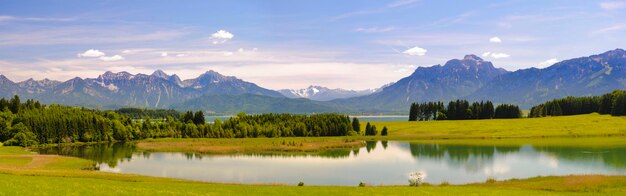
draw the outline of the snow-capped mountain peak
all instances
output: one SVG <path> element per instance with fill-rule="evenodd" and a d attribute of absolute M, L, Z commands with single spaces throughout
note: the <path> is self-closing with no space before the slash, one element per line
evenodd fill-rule
<path fill-rule="evenodd" d="M 283 89 L 278 91 L 285 96 L 291 98 L 305 98 L 318 101 L 327 101 L 335 99 L 347 98 L 367 95 L 378 91 L 376 89 L 358 90 L 347 90 L 338 88 L 332 89 L 325 87 L 317 85 L 312 85 L 308 87 L 301 89 Z"/>

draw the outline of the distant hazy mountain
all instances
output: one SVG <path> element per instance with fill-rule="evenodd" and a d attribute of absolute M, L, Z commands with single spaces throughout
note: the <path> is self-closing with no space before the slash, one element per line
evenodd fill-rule
<path fill-rule="evenodd" d="M 171 108 L 179 110 L 203 110 L 209 113 L 231 113 L 231 114 L 240 112 L 253 113 L 313 113 L 336 112 L 350 112 L 351 109 L 333 104 L 328 102 L 322 102 L 301 98 L 272 97 L 266 96 L 247 94 L 234 95 L 222 94 L 212 94 L 185 101 L 179 104 L 172 105 Z"/>
<path fill-rule="evenodd" d="M 107 72 L 95 78 L 82 79 L 77 77 L 64 82 L 45 80 L 37 81 L 30 79 L 19 83 L 15 83 L 0 75 L 0 96 L 9 97 L 16 94 L 26 98 L 40 99 L 43 103 L 56 103 L 81 106 L 110 108 L 121 107 L 132 107 L 163 108 L 172 104 L 209 94 L 227 94 L 231 95 L 246 94 L 252 94 L 273 97 L 283 97 L 280 93 L 260 87 L 255 84 L 230 76 L 225 76 L 213 71 L 209 71 L 196 78 L 183 81 L 176 75 L 169 75 L 157 69 L 152 75 L 138 74 L 134 75 L 127 72 L 121 72 L 117 73 Z"/>
<path fill-rule="evenodd" d="M 437 100 L 446 101 L 463 97 L 470 95 L 485 85 L 495 77 L 508 73 L 506 70 L 494 67 L 491 62 L 486 61 L 474 55 L 467 55 L 462 59 L 454 59 L 447 62 L 442 66 L 436 65 L 429 67 L 420 67 L 415 70 L 414 73 L 385 88 L 380 92 L 371 95 L 346 99 L 334 100 L 336 104 L 349 106 L 355 108 L 361 108 L 366 111 L 407 111 L 409 103 L 420 101 L 433 101 Z"/>
<path fill-rule="evenodd" d="M 408 112 L 409 103 L 427 101 L 448 101 L 456 99 L 483 100 L 491 100 L 497 103 L 510 103 L 520 105 L 524 108 L 552 99 L 568 96 L 600 95 L 619 89 L 626 89 L 626 51 L 618 49 L 596 55 L 566 60 L 542 69 L 532 68 L 509 72 L 503 69 L 494 67 L 492 63 L 473 55 L 467 55 L 462 59 L 450 60 L 444 64 L 418 68 L 409 76 L 401 79 L 393 84 L 369 91 L 353 91 L 312 86 L 305 89 L 272 91 L 231 76 L 224 76 L 211 70 L 196 78 L 183 81 L 176 75 L 169 75 L 161 71 L 155 71 L 152 75 L 107 72 L 96 78 L 81 79 L 76 78 L 63 82 L 48 80 L 28 80 L 16 83 L 0 75 L 0 97 L 10 97 L 17 94 L 26 99 L 31 98 L 40 100 L 44 103 L 56 103 L 79 106 L 109 108 L 124 107 L 171 108 L 180 110 L 199 109 L 221 113 L 234 113 L 242 111 L 254 113 L 269 112 L 311 113 L 328 112 Z M 286 97 L 299 97 L 294 100 Z"/>
<path fill-rule="evenodd" d="M 601 54 L 578 58 L 562 61 L 544 69 L 533 68 L 521 70 L 495 77 L 493 81 L 489 83 L 468 97 L 471 99 L 488 99 L 503 103 L 503 102 L 519 104 L 527 108 L 531 106 L 551 99 L 569 96 L 578 96 L 599 95 L 610 92 L 617 89 L 626 89 L 626 51 L 619 49 L 615 49 Z"/>
<path fill-rule="evenodd" d="M 306 88 L 302 89 L 286 89 L 278 90 L 283 96 L 290 98 L 305 98 L 318 101 L 327 101 L 335 99 L 348 98 L 362 96 L 372 94 L 377 92 L 388 85 L 376 89 L 356 90 L 335 89 L 331 89 L 326 87 L 318 86 L 310 86 Z"/>

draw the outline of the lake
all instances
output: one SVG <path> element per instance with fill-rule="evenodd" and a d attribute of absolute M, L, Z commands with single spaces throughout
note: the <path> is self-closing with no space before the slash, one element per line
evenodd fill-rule
<path fill-rule="evenodd" d="M 108 144 L 74 147 L 39 149 L 41 154 L 58 154 L 85 158 L 96 161 L 102 172 L 126 173 L 160 177 L 176 178 L 210 182 L 257 184 L 287 184 L 294 185 L 301 181 L 308 185 L 331 185 L 356 186 L 362 181 L 372 185 L 408 185 L 408 173 L 416 171 L 426 174 L 425 182 L 436 184 L 443 182 L 454 184 L 482 182 L 489 178 L 501 180 L 515 178 L 526 178 L 538 176 L 578 174 L 626 174 L 626 148 L 595 148 L 535 147 L 531 145 L 524 145 L 512 147 L 457 145 L 425 144 L 388 141 L 370 141 L 363 148 L 352 150 L 338 150 L 316 155 L 267 155 L 251 154 L 211 155 L 191 153 L 176 153 L 144 152 L 129 144 Z"/>
<path fill-rule="evenodd" d="M 408 121 L 408 116 L 404 116 L 400 115 L 398 116 L 388 115 L 386 116 L 350 116 L 350 118 L 356 117 L 358 118 L 360 122 L 382 122 L 401 121 Z"/>
<path fill-rule="evenodd" d="M 350 116 L 350 118 L 356 117 L 362 122 L 380 122 L 399 121 L 408 121 L 408 116 L 396 115 L 397 116 L 392 115 L 389 115 L 385 116 Z M 220 119 L 221 121 L 225 121 L 231 118 L 233 116 L 205 116 L 206 121 L 210 123 L 213 123 L 216 119 Z"/>

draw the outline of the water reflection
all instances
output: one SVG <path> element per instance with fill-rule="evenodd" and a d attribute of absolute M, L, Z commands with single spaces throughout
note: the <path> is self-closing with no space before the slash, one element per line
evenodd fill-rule
<path fill-rule="evenodd" d="M 39 152 L 47 154 L 60 154 L 81 157 L 98 162 L 102 171 L 127 173 L 215 182 L 238 183 L 272 183 L 294 184 L 303 180 L 306 184 L 329 185 L 344 185 L 353 186 L 362 181 L 375 185 L 406 185 L 409 172 L 420 171 L 427 174 L 426 182 L 433 183 L 447 182 L 457 183 L 481 182 L 492 176 L 497 179 L 526 178 L 541 175 L 600 174 L 626 174 L 626 148 L 601 148 L 597 149 L 554 147 L 535 147 L 531 145 L 515 146 L 488 146 L 410 143 L 390 141 L 367 141 L 365 146 L 359 149 L 338 149 L 316 154 L 251 154 L 211 155 L 192 153 L 153 153 L 141 151 L 131 144 L 115 144 L 44 149 Z"/>

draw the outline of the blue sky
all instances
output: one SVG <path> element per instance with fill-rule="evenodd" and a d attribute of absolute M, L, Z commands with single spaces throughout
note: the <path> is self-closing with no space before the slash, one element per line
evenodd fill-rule
<path fill-rule="evenodd" d="M 65 80 L 75 77 L 96 77 L 106 70 L 148 74 L 157 69 L 186 78 L 192 78 L 208 70 L 214 70 L 226 75 L 233 75 L 271 89 L 302 88 L 311 85 L 321 85 L 333 88 L 359 89 L 374 88 L 409 75 L 418 66 L 429 66 L 445 63 L 448 59 L 461 58 L 466 54 L 476 54 L 500 67 L 510 70 L 547 66 L 554 62 L 626 47 L 626 1 L 581 1 L 571 0 L 539 1 L 432 1 L 425 0 L 295 1 L 73 1 L 8 1 L 0 0 L 0 73 L 15 81 L 31 78 Z"/>

